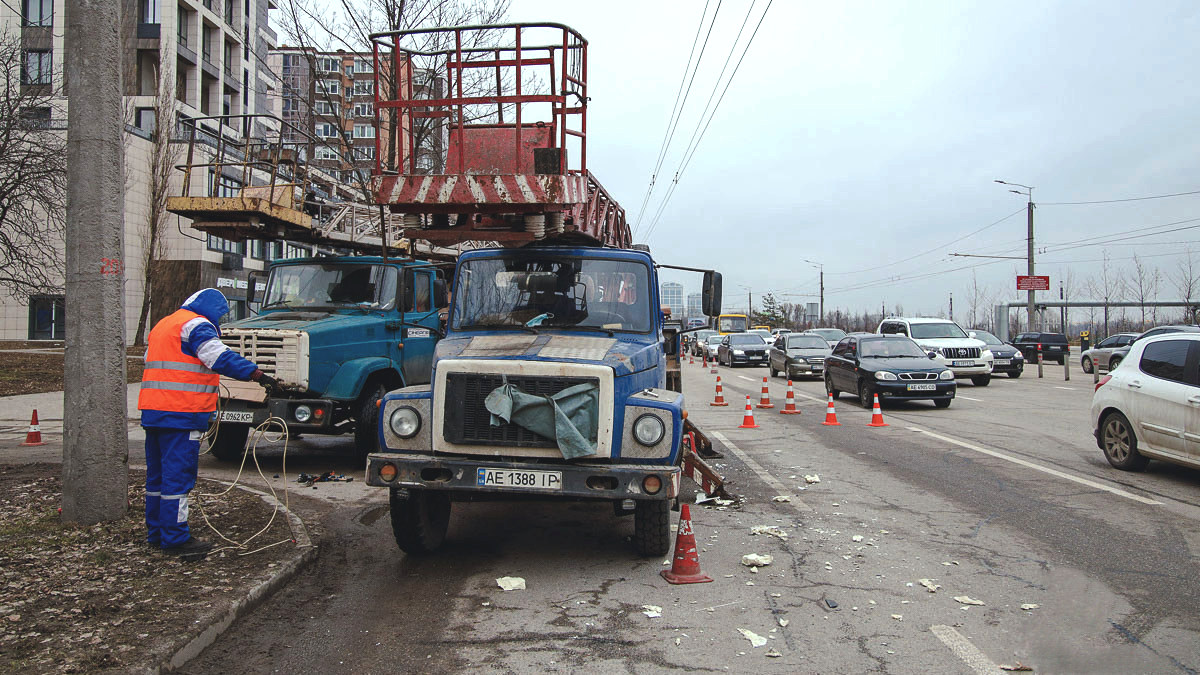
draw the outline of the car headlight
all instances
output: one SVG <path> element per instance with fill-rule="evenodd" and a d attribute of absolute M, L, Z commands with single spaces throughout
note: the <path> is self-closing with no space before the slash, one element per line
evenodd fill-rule
<path fill-rule="evenodd" d="M 1023 360 L 1023 357 L 1024 358 L 1022 353 L 1018 351 L 1014 354 L 1011 358 L 1015 360 Z"/>
<path fill-rule="evenodd" d="M 734 355 L 738 355 L 740 356 L 745 354 L 744 350 L 737 349 L 733 349 L 735 350 L 732 350 Z"/>
<path fill-rule="evenodd" d="M 420 428 L 421 424 L 421 419 L 419 414 L 414 408 L 407 406 L 403 406 L 394 411 L 389 418 L 389 424 L 393 432 L 402 438 L 408 439 L 416 435 Z"/>
<path fill-rule="evenodd" d="M 898 376 L 894 373 L 889 371 L 880 371 L 875 373 L 875 377 L 877 380 L 892 381 L 898 380 Z"/>
<path fill-rule="evenodd" d="M 946 380 L 950 380 L 954 379 L 954 375 L 953 371 L 949 370 L 945 370 L 940 372 L 939 379 Z"/>
<path fill-rule="evenodd" d="M 653 446 L 659 443 L 663 438 L 665 434 L 665 426 L 660 418 L 651 414 L 642 414 L 635 422 L 633 428 L 634 437 L 641 444 L 647 446 Z"/>
<path fill-rule="evenodd" d="M 919 346 L 927 355 L 930 351 L 940 356 L 942 354 L 938 348 L 929 346 L 919 345 Z"/>
<path fill-rule="evenodd" d="M 807 364 L 807 359 L 800 357 L 792 357 L 788 360 L 795 364 Z"/>

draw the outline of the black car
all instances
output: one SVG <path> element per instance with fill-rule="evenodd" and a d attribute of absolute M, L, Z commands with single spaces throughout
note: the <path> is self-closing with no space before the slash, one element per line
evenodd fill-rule
<path fill-rule="evenodd" d="M 874 394 L 878 393 L 881 402 L 891 400 L 933 400 L 937 407 L 944 408 L 949 406 L 956 393 L 956 382 L 952 371 L 938 364 L 909 337 L 897 335 L 851 335 L 841 340 L 826 361 L 825 383 L 827 392 L 835 398 L 842 392 L 854 392 L 864 408 L 872 408 Z"/>
<path fill-rule="evenodd" d="M 1194 325 L 1166 325 L 1153 328 L 1136 337 L 1133 341 L 1134 343 L 1145 338 L 1152 337 L 1164 334 L 1184 332 L 1191 333 L 1200 332 L 1200 326 Z M 1132 344 L 1114 350 L 1109 357 L 1108 368 L 1110 372 L 1127 356 L 1132 346 Z"/>
<path fill-rule="evenodd" d="M 739 365 L 766 365 L 767 344 L 760 335 L 752 333 L 736 333 L 724 336 L 718 348 L 718 361 L 722 364 L 732 367 Z"/>
<path fill-rule="evenodd" d="M 1023 371 L 1025 360 L 1022 352 L 1015 347 L 1002 341 L 996 336 L 987 331 L 979 330 L 974 330 L 967 332 L 970 337 L 983 341 L 994 357 L 992 374 L 1006 373 L 1010 378 L 1019 378 Z"/>
<path fill-rule="evenodd" d="M 1069 356 L 1069 346 L 1066 336 L 1061 333 L 1037 332 L 1026 332 L 1018 335 L 1011 344 L 1022 352 L 1026 360 L 1034 364 L 1037 363 L 1038 346 L 1040 343 L 1043 362 L 1055 362 L 1062 365 Z"/>

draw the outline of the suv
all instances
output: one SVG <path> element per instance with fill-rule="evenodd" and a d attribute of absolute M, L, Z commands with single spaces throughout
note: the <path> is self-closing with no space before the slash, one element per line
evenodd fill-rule
<path fill-rule="evenodd" d="M 914 318 L 892 317 L 880 322 L 877 332 L 884 335 L 904 335 L 911 338 L 939 364 L 953 371 L 955 378 L 969 378 L 977 386 L 988 386 L 991 378 L 994 356 L 983 341 L 969 337 L 957 323 L 946 319 L 934 318 Z"/>
<path fill-rule="evenodd" d="M 1038 345 L 1041 345 L 1042 361 L 1047 362 L 1053 361 L 1062 366 L 1069 355 L 1069 347 L 1066 335 L 1059 333 L 1037 332 L 1028 332 L 1017 335 L 1011 344 L 1022 352 L 1027 360 L 1033 364 L 1037 364 L 1038 354 Z"/>

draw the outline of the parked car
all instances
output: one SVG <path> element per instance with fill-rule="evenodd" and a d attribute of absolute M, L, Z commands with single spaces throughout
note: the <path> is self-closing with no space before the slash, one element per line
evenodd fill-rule
<path fill-rule="evenodd" d="M 835 347 L 841 339 L 847 335 L 846 332 L 836 328 L 814 328 L 803 332 L 810 334 L 817 334 L 826 340 L 831 349 Z"/>
<path fill-rule="evenodd" d="M 803 375 L 820 377 L 824 371 L 824 361 L 832 353 L 826 341 L 818 335 L 796 334 L 785 334 L 778 337 L 768 352 L 768 366 L 772 377 L 783 372 L 790 379 Z"/>
<path fill-rule="evenodd" d="M 825 383 L 827 392 L 836 399 L 842 391 L 856 393 L 862 407 L 871 409 L 874 394 L 878 393 L 881 401 L 896 400 L 932 400 L 937 407 L 944 408 L 949 406 L 956 393 L 956 384 L 954 372 L 926 353 L 924 349 L 908 337 L 897 335 L 870 335 L 866 336 L 849 336 L 840 341 L 826 361 Z"/>
<path fill-rule="evenodd" d="M 1020 350 L 1009 344 L 1005 343 L 992 333 L 978 329 L 967 332 L 969 337 L 980 340 L 986 344 L 988 349 L 993 355 L 993 374 L 1005 373 L 1011 378 L 1019 378 L 1023 371 L 1025 360 Z"/>
<path fill-rule="evenodd" d="M 1165 325 L 1156 327 L 1146 331 L 1134 339 L 1134 343 L 1143 339 L 1165 334 L 1182 332 L 1193 333 L 1200 332 L 1200 326 L 1192 325 Z M 1109 371 L 1113 369 L 1129 354 L 1131 345 L 1115 349 L 1109 358 Z"/>
<path fill-rule="evenodd" d="M 1133 343 L 1139 335 L 1138 333 L 1119 333 L 1106 338 L 1081 354 L 1081 367 L 1084 373 L 1091 374 L 1094 367 L 1098 367 L 1102 370 L 1111 370 L 1110 358 L 1114 352 Z M 1128 350 L 1123 350 L 1117 360 L 1118 364 Z"/>
<path fill-rule="evenodd" d="M 776 328 L 771 331 L 772 335 L 777 337 L 780 335 L 789 333 L 793 332 L 789 329 L 785 328 Z"/>
<path fill-rule="evenodd" d="M 693 337 L 689 345 L 690 352 L 692 356 L 703 356 L 703 343 L 708 337 L 718 334 L 713 330 L 706 329 L 693 332 Z"/>
<path fill-rule="evenodd" d="M 1012 345 L 1022 351 L 1026 359 L 1033 364 L 1037 364 L 1038 352 L 1038 346 L 1040 343 L 1043 362 L 1055 362 L 1062 365 L 1069 356 L 1069 345 L 1066 336 L 1061 333 L 1039 332 L 1028 332 L 1020 334 L 1012 341 Z"/>
<path fill-rule="evenodd" d="M 977 386 L 988 386 L 993 368 L 993 354 L 981 340 L 970 338 L 957 323 L 946 319 L 913 317 L 914 318 L 892 317 L 881 321 L 877 332 L 886 335 L 901 335 L 909 337 L 928 353 L 932 353 L 940 364 L 952 370 L 956 378 L 969 378 Z"/>
<path fill-rule="evenodd" d="M 1093 431 L 1098 446 L 1112 466 L 1122 470 L 1135 471 L 1143 469 L 1151 458 L 1200 468 L 1200 377 L 1200 334 L 1178 332 L 1136 341 L 1130 348 L 1129 355 L 1096 385 L 1091 410 Z"/>
<path fill-rule="evenodd" d="M 769 344 L 773 342 L 774 338 L 769 330 L 767 330 L 760 328 L 753 328 L 747 332 L 759 335 L 763 339 L 765 343 Z"/>
<path fill-rule="evenodd" d="M 723 336 L 718 349 L 718 362 L 733 368 L 738 365 L 765 365 L 767 345 L 760 335 L 753 333 L 748 332 L 744 333 L 736 333 Z"/>
<path fill-rule="evenodd" d="M 716 361 L 719 346 L 725 336 L 719 334 L 715 334 L 707 337 L 701 344 L 702 356 L 706 357 L 709 361 Z"/>

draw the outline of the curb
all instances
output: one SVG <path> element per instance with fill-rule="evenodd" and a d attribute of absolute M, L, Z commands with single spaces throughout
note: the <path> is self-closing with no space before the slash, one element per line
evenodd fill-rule
<path fill-rule="evenodd" d="M 171 647 L 169 655 L 158 654 L 152 655 L 151 660 L 157 662 L 142 672 L 155 675 L 171 672 L 181 667 L 216 642 L 217 638 L 237 620 L 260 605 L 288 582 L 317 556 L 318 549 L 311 540 L 301 519 L 280 503 L 278 508 L 287 518 L 295 534 L 299 553 L 279 566 L 273 575 L 252 588 L 244 597 L 234 602 L 228 610 L 209 617 L 203 617 L 195 626 L 200 632 L 177 647 Z M 256 495 L 271 506 L 275 506 L 275 498 L 267 493 L 240 485 L 233 485 L 238 489 Z M 229 486 L 230 482 L 213 479 L 207 479 Z"/>

